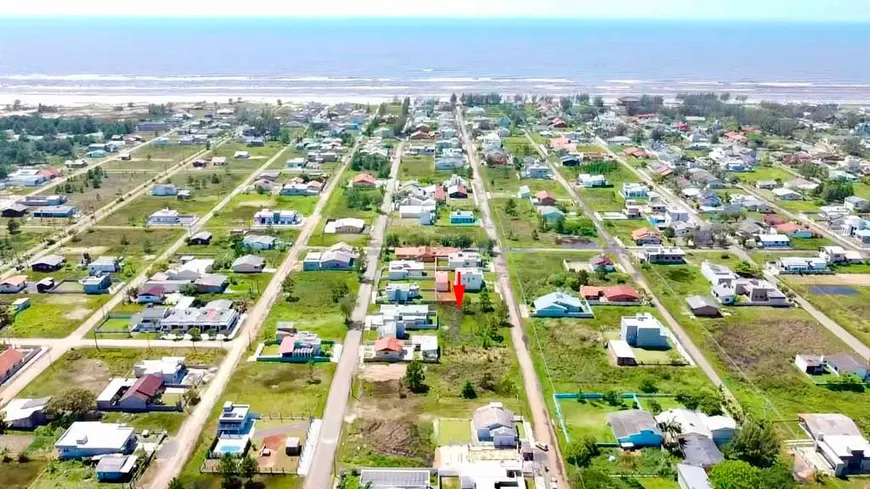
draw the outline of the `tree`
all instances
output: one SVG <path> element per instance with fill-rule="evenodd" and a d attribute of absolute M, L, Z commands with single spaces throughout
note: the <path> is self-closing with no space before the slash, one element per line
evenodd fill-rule
<path fill-rule="evenodd" d="M 755 278 L 760 276 L 761 274 L 760 270 L 756 267 L 749 263 L 744 261 L 742 261 L 735 266 L 735 272 L 742 277 L 747 278 Z"/>
<path fill-rule="evenodd" d="M 461 397 L 464 399 L 473 399 L 477 398 L 477 394 L 471 382 L 467 380 L 464 384 L 461 393 Z"/>
<path fill-rule="evenodd" d="M 220 460 L 218 469 L 220 474 L 222 475 L 222 488 L 230 488 L 237 485 L 236 475 L 239 471 L 239 462 L 237 458 L 230 453 L 224 453 Z"/>
<path fill-rule="evenodd" d="M 400 242 L 399 236 L 394 233 L 388 233 L 385 239 L 385 246 L 389 248 L 395 248 L 399 246 Z"/>
<path fill-rule="evenodd" d="M 658 388 L 652 380 L 647 378 L 642 380 L 639 387 L 640 391 L 646 393 L 654 393 L 658 391 Z"/>
<path fill-rule="evenodd" d="M 6 414 L 5 413 L 0 413 L 0 435 L 5 434 L 9 427 L 9 426 L 5 419 Z"/>
<path fill-rule="evenodd" d="M 682 425 L 678 421 L 671 419 L 660 425 L 662 431 L 667 439 L 672 443 L 677 443 L 678 440 L 683 431 Z"/>
<path fill-rule="evenodd" d="M 339 302 L 339 308 L 341 313 L 344 318 L 345 323 L 349 323 L 355 306 L 355 302 L 352 295 L 348 294 L 343 297 Z"/>
<path fill-rule="evenodd" d="M 257 472 L 257 463 L 250 455 L 246 454 L 241 460 L 239 464 L 239 469 L 241 476 L 249 481 L 252 479 Z"/>
<path fill-rule="evenodd" d="M 168 489 L 184 489 L 184 485 L 179 478 L 175 477 L 169 482 Z"/>
<path fill-rule="evenodd" d="M 0 305 L 0 330 L 12 324 L 14 320 L 9 307 L 4 305 Z"/>
<path fill-rule="evenodd" d="M 199 403 L 201 399 L 199 394 L 198 389 L 192 388 L 185 391 L 182 397 L 186 404 L 191 406 L 195 406 Z"/>
<path fill-rule="evenodd" d="M 533 229 L 531 235 L 532 240 L 537 241 L 539 240 L 539 234 L 537 229 Z"/>
<path fill-rule="evenodd" d="M 47 411 L 50 415 L 72 421 L 82 419 L 94 412 L 96 409 L 96 398 L 94 394 L 84 388 L 76 387 L 71 387 L 62 392 L 60 395 L 52 397 L 47 406 Z"/>
<path fill-rule="evenodd" d="M 191 341 L 195 342 L 201 340 L 201 332 L 199 328 L 198 327 L 194 327 L 189 330 L 188 329 L 188 333 L 191 337 Z"/>
<path fill-rule="evenodd" d="M 487 288 L 483 288 L 478 295 L 478 299 L 480 311 L 485 313 L 492 312 L 494 308 L 491 301 L 489 293 Z"/>
<path fill-rule="evenodd" d="M 404 377 L 403 378 L 403 384 L 412 392 L 418 393 L 425 390 L 425 374 L 423 365 L 421 361 L 416 358 L 409 363 Z"/>
<path fill-rule="evenodd" d="M 710 480 L 714 489 L 756 489 L 760 487 L 760 476 L 759 469 L 750 465 L 749 463 L 742 461 L 729 460 L 720 463 L 714 466 L 710 473 Z"/>
<path fill-rule="evenodd" d="M 603 394 L 602 399 L 608 404 L 612 406 L 617 406 L 622 404 L 622 400 L 619 394 L 614 390 L 609 390 Z"/>
<path fill-rule="evenodd" d="M 769 467 L 776 463 L 780 448 L 780 440 L 770 424 L 747 419 L 737 430 L 732 440 L 726 447 L 725 453 L 728 458 L 740 460 L 758 467 Z"/>
<path fill-rule="evenodd" d="M 8 232 L 10 235 L 14 235 L 18 233 L 20 228 L 20 224 L 17 220 L 13 219 L 10 219 L 7 224 L 7 228 Z"/>
<path fill-rule="evenodd" d="M 653 415 L 657 415 L 661 413 L 662 411 L 662 407 L 660 403 L 658 401 L 654 400 L 650 400 L 648 403 L 649 410 Z"/>
<path fill-rule="evenodd" d="M 513 216 L 516 215 L 516 207 L 517 209 L 516 203 L 513 198 L 509 198 L 505 204 L 505 211 L 504 209 L 505 214 L 509 216 Z"/>
<path fill-rule="evenodd" d="M 566 460 L 571 463 L 580 467 L 587 467 L 593 458 L 599 454 L 599 450 L 595 438 L 589 435 L 587 435 L 579 439 L 574 440 L 569 446 L 566 453 Z"/>

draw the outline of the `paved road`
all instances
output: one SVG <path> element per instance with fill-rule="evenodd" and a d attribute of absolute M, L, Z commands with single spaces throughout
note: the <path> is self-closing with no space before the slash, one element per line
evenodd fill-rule
<path fill-rule="evenodd" d="M 624 269 L 638 285 L 642 287 L 650 297 L 655 298 L 653 291 L 643 274 L 636 268 L 627 249 L 621 246 L 606 230 L 601 219 L 597 218 L 592 210 L 588 205 L 579 195 L 576 190 L 547 159 L 547 155 L 538 145 L 534 145 L 538 150 L 544 160 L 548 162 L 556 179 L 593 220 L 600 236 L 606 241 L 608 249 L 617 256 Z M 653 302 L 660 316 L 664 318 L 684 348 L 695 363 L 704 373 L 714 385 L 721 388 L 726 396 L 737 405 L 737 400 L 723 382 L 713 367 L 672 314 L 656 298 Z M 658 187 L 642 173 L 638 172 L 619 156 L 609 149 L 606 145 L 600 145 L 607 150 L 613 157 L 629 168 L 659 191 Z M 669 201 L 677 198 L 669 192 L 660 191 L 663 196 L 670 196 Z M 534 144 L 529 134 L 526 133 L 527 138 Z"/>
<path fill-rule="evenodd" d="M 795 288 L 779 280 L 779 276 L 774 275 L 765 270 L 764 277 L 769 281 L 773 283 L 781 282 L 796 292 L 794 299 L 797 303 L 820 323 L 847 345 L 866 359 L 870 359 L 870 349 L 864 343 L 841 326 L 802 297 Z M 741 247 L 733 246 L 731 249 L 745 261 L 750 263 L 754 263 L 750 256 Z"/>
<path fill-rule="evenodd" d="M 63 246 L 73 238 L 75 234 L 86 230 L 94 226 L 101 220 L 129 204 L 148 190 L 154 184 L 151 180 L 144 182 L 125 194 L 122 202 L 115 199 L 108 204 L 91 214 L 83 216 L 74 224 L 64 227 L 64 236 L 50 245 L 43 242 L 20 254 L 20 258 L 27 258 L 29 262 L 54 251 Z M 154 177 L 159 180 L 169 178 L 183 170 L 196 159 L 229 140 L 223 139 L 215 144 L 212 149 L 199 151 Z M 5 278 L 18 272 L 11 268 L 12 263 L 7 263 L 0 267 L 3 272 L 1 276 Z"/>
<path fill-rule="evenodd" d="M 567 489 L 567 474 L 560 452 L 555 429 L 550 417 L 541 386 L 530 355 L 515 294 L 511 284 L 507 265 L 501 250 L 504 249 L 493 219 L 488 197 L 481 174 L 479 158 L 474 144 L 469 135 L 459 106 L 456 115 L 473 173 L 472 185 L 478 200 L 478 206 L 482 214 L 484 227 L 489 238 L 498 244 L 494 254 L 493 261 L 500 290 L 508 308 L 512 341 L 522 373 L 524 389 L 527 395 L 531 412 L 535 439 L 548 444 L 551 448 L 546 454 L 550 473 L 556 478 L 559 487 Z"/>
<path fill-rule="evenodd" d="M 106 313 L 121 303 L 126 295 L 127 290 L 136 289 L 148 278 L 150 267 L 146 267 L 142 272 L 121 287 L 112 297 L 109 301 L 87 319 L 72 333 L 67 338 L 59 340 L 53 339 L 29 339 L 25 340 L 9 339 L 13 343 L 26 344 L 22 342 L 27 340 L 31 344 L 40 344 L 51 345 L 51 356 L 47 355 L 28 365 L 17 377 L 0 388 L 0 398 L 7 400 L 14 398 L 32 380 L 48 367 L 52 361 L 58 358 L 71 348 L 80 344 L 90 330 L 102 320 Z M 190 229 L 190 235 L 202 229 L 211 218 L 231 200 L 253 182 L 257 175 L 283 154 L 285 147 L 255 171 L 205 215 L 200 218 Z M 186 242 L 186 235 L 180 238 L 164 251 L 153 263 L 170 259 Z M 98 340 L 99 345 L 103 340 Z M 129 199 L 124 203 L 129 203 Z"/>
<path fill-rule="evenodd" d="M 173 438 L 172 451 L 168 453 L 161 452 L 155 463 L 150 466 L 144 480 L 148 482 L 143 485 L 148 489 L 165 489 L 171 479 L 179 474 L 194 450 L 200 434 L 205 426 L 212 411 L 220 397 L 238 363 L 248 351 L 250 341 L 257 338 L 259 331 L 275 301 L 282 295 L 282 282 L 300 263 L 299 255 L 305 248 L 309 239 L 318 225 L 323 210 L 349 162 L 356 147 L 345 157 L 344 164 L 324 189 L 313 212 L 307 219 L 295 243 L 263 292 L 260 299 L 249 312 L 246 320 L 214 377 L 196 408 L 184 422 L 177 435 Z M 252 175 L 255 176 L 283 152 L 283 150 Z M 251 183 L 245 182 L 241 188 Z"/>
<path fill-rule="evenodd" d="M 319 438 L 316 445 L 313 460 L 304 484 L 304 489 L 324 489 L 332 487 L 334 463 L 355 372 L 359 364 L 359 356 L 362 333 L 359 329 L 351 329 L 346 336 L 341 357 L 331 384 L 326 404 Z M 372 233 L 372 239 L 366 251 L 366 270 L 352 315 L 353 322 L 364 322 L 373 291 L 383 240 L 392 208 L 392 198 L 399 169 L 404 142 L 395 147 L 389 181 L 386 188 L 380 215 L 376 218 Z"/>

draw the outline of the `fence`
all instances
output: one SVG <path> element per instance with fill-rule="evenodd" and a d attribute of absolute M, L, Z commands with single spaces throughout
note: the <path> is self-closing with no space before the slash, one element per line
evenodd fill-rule
<path fill-rule="evenodd" d="M 601 393 L 554 393 L 553 398 L 557 417 L 564 437 L 566 442 L 570 443 L 570 438 L 560 404 L 560 400 L 603 400 L 605 396 Z M 652 398 L 650 399 L 661 398 L 674 398 L 673 394 L 645 393 L 623 393 L 618 396 L 623 399 L 630 399 L 636 409 L 642 409 L 641 399 Z M 601 442 L 596 444 L 603 447 L 612 446 L 618 446 L 618 444 L 612 444 L 605 442 Z"/>

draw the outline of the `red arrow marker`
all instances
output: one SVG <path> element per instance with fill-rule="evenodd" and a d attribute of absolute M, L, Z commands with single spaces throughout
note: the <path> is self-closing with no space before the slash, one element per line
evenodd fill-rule
<path fill-rule="evenodd" d="M 458 308 L 461 308 L 462 303 L 464 295 L 465 286 L 461 284 L 461 272 L 457 271 L 456 276 L 456 282 L 460 285 L 454 285 L 453 289 Z"/>

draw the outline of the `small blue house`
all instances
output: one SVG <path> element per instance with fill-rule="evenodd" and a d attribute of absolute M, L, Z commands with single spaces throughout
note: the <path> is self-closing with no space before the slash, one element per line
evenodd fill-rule
<path fill-rule="evenodd" d="M 33 217 L 42 218 L 67 218 L 75 216 L 77 209 L 76 207 L 67 205 L 58 205 L 56 206 L 48 206 L 40 207 L 32 212 Z"/>
<path fill-rule="evenodd" d="M 450 224 L 474 224 L 476 221 L 473 211 L 463 210 L 459 210 L 451 212 L 450 217 Z"/>
<path fill-rule="evenodd" d="M 95 276 L 90 276 L 80 281 L 85 294 L 102 294 L 107 292 L 111 286 L 112 281 L 110 275 L 106 274 L 105 275 Z"/>
<path fill-rule="evenodd" d="M 556 207 L 552 206 L 548 206 L 538 206 L 537 209 L 538 212 L 546 222 L 554 222 L 559 220 L 565 218 L 565 213 Z"/>
<path fill-rule="evenodd" d="M 609 423 L 616 439 L 624 449 L 651 447 L 660 447 L 663 442 L 663 436 L 653 415 L 645 411 L 635 409 L 615 412 L 609 415 Z"/>
<path fill-rule="evenodd" d="M 560 291 L 556 291 L 537 298 L 534 302 L 534 309 L 533 316 L 540 317 L 561 317 L 590 318 L 595 317 L 587 301 L 582 298 L 564 293 Z"/>

